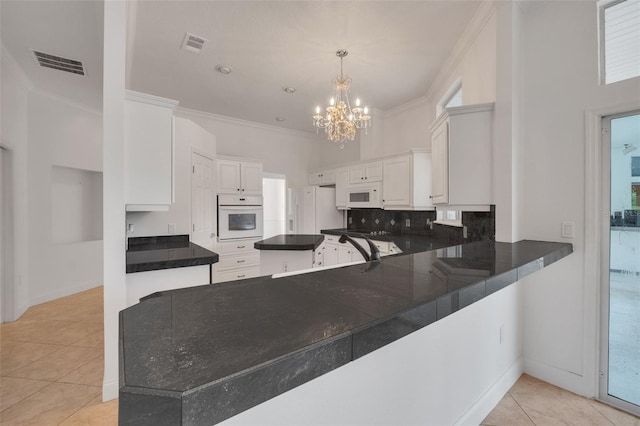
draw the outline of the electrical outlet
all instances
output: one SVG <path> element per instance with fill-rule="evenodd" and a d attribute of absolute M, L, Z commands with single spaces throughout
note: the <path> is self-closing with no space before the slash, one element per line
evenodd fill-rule
<path fill-rule="evenodd" d="M 468 238 L 468 235 L 467 226 L 463 226 L 463 238 L 466 239 Z"/>
<path fill-rule="evenodd" d="M 127 226 L 127 233 L 133 233 L 134 231 L 134 224 L 130 223 Z"/>
<path fill-rule="evenodd" d="M 175 234 L 176 232 L 176 224 L 174 223 L 169 223 L 168 226 L 168 234 Z"/>
<path fill-rule="evenodd" d="M 349 217 L 348 220 L 348 224 L 352 224 L 352 217 Z"/>
<path fill-rule="evenodd" d="M 405 227 L 408 227 L 406 228 L 410 227 L 410 219 L 407 218 L 405 221 Z"/>
<path fill-rule="evenodd" d="M 501 325 L 499 329 L 499 343 L 502 344 L 503 344 L 504 338 L 504 329 L 503 331 L 504 325 Z"/>

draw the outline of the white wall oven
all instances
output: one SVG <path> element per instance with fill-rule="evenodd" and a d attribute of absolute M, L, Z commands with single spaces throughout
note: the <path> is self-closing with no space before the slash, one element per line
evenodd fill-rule
<path fill-rule="evenodd" d="M 229 240 L 247 238 L 258 238 L 263 236 L 263 203 L 262 196 L 221 195 L 218 195 L 218 234 L 219 240 Z"/>

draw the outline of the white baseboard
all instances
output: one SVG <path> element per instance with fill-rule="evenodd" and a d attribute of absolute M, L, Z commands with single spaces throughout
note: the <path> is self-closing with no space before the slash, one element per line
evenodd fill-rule
<path fill-rule="evenodd" d="M 102 285 L 102 278 L 98 279 L 92 280 L 81 283 L 74 285 L 74 286 L 56 289 L 53 291 L 47 293 L 41 294 L 29 300 L 29 306 L 33 306 L 53 300 L 97 287 Z"/>
<path fill-rule="evenodd" d="M 524 362 L 523 357 L 519 357 L 489 388 L 455 423 L 457 425 L 479 425 L 495 407 L 509 390 L 517 381 L 522 374 L 524 369 Z"/>
<path fill-rule="evenodd" d="M 526 357 L 524 358 L 524 373 L 559 387 L 582 396 L 583 390 L 583 378 L 581 375 L 557 368 Z"/>
<path fill-rule="evenodd" d="M 112 379 L 107 379 L 105 378 L 103 382 L 102 395 L 102 399 L 104 403 L 110 400 L 115 399 L 119 397 L 119 383 L 118 378 Z"/>

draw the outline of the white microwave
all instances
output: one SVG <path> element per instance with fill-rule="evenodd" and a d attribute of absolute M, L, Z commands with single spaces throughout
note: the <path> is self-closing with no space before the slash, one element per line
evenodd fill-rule
<path fill-rule="evenodd" d="M 374 182 L 376 183 L 359 184 L 347 187 L 347 207 L 352 208 L 382 208 L 382 191 L 380 182 Z"/>

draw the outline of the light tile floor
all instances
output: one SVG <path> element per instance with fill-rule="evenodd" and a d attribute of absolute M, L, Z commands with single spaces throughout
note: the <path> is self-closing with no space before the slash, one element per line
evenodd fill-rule
<path fill-rule="evenodd" d="M 101 390 L 103 371 L 103 305 L 102 286 L 84 292 L 32 307 L 17 322 L 0 325 L 0 425 L 74 426 L 117 425 L 118 400 L 101 403 Z M 593 400 L 586 399 L 524 374 L 482 423 L 488 426 L 537 425 L 599 425 L 640 426 L 640 419 Z"/>

